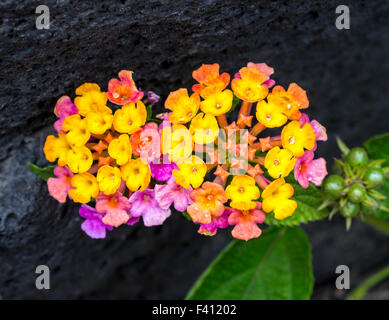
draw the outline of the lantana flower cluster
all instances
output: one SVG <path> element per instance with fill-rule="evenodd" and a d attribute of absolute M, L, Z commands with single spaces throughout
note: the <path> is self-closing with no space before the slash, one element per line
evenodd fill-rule
<path fill-rule="evenodd" d="M 317 142 L 327 140 L 326 129 L 302 111 L 310 106 L 305 90 L 295 83 L 291 83 L 286 90 L 271 78 L 275 70 L 264 63 L 249 63 L 232 78 L 228 73 L 220 73 L 218 64 L 203 65 L 192 73 L 195 83 L 191 92 L 184 88 L 171 92 L 164 103 L 166 111 L 152 119 L 153 105 L 158 102 L 159 96 L 150 91 L 146 96 L 135 84 L 132 71 L 122 70 L 118 79 L 110 79 L 106 93 L 95 83 L 86 83 L 77 88 L 74 100 L 67 96 L 61 97 L 53 110 L 58 118 L 54 125 L 57 135 L 48 135 L 44 147 L 46 159 L 57 164 L 54 174 L 47 182 L 50 195 L 63 204 L 67 198 L 82 204 L 78 214 L 85 219 L 81 227 L 91 238 L 104 238 L 107 230 L 137 223 L 141 218 L 146 227 L 162 225 L 172 213 L 172 209 L 183 213 L 199 227 L 198 232 L 210 236 L 215 235 L 218 229 L 232 226 L 232 237 L 247 240 L 261 236 L 261 230 L 258 225 L 264 222 L 267 214 L 273 214 L 275 219 L 282 220 L 294 214 L 298 203 L 293 199 L 294 187 L 284 179 L 291 174 L 304 189 L 311 183 L 319 186 L 327 173 L 325 159 L 314 159 Z M 279 135 L 265 135 L 266 128 L 279 128 Z M 237 105 L 240 109 L 235 121 L 230 119 Z"/>

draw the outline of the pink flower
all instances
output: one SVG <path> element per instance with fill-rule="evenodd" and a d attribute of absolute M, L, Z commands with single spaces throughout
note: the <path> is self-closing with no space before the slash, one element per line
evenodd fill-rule
<path fill-rule="evenodd" d="M 158 115 L 157 114 L 157 118 L 162 120 L 161 124 L 159 125 L 159 129 L 160 135 L 162 135 L 163 129 L 166 127 L 172 128 L 172 123 L 168 120 L 169 116 L 170 113 L 162 113 Z"/>
<path fill-rule="evenodd" d="M 108 84 L 108 91 L 107 95 L 109 100 L 113 103 L 119 105 L 124 105 L 128 103 L 135 103 L 143 98 L 144 93 L 142 91 L 138 90 L 132 78 L 133 71 L 121 70 L 118 75 L 121 81 L 115 79 L 111 79 Z"/>
<path fill-rule="evenodd" d="M 182 212 L 186 210 L 188 205 L 194 202 L 191 200 L 190 195 L 192 188 L 186 189 L 176 183 L 174 177 L 171 177 L 167 182 L 167 184 L 163 185 L 156 184 L 154 188 L 155 194 L 155 198 L 159 205 L 163 209 L 169 209 L 173 202 L 174 204 L 174 208 L 178 211 Z"/>
<path fill-rule="evenodd" d="M 228 219 L 229 214 L 235 210 L 228 207 L 226 207 L 222 215 L 218 217 L 213 218 L 211 223 L 209 224 L 201 224 L 200 229 L 199 227 L 198 233 L 209 236 L 214 236 L 219 228 L 226 228 L 229 226 Z"/>
<path fill-rule="evenodd" d="M 178 169 L 176 163 L 172 162 L 165 163 L 165 161 L 162 162 L 164 163 L 158 164 L 150 163 L 149 166 L 150 166 L 151 174 L 152 177 L 159 181 L 168 181 L 172 176 L 172 172 L 174 169 Z"/>
<path fill-rule="evenodd" d="M 142 216 L 144 224 L 146 227 L 160 225 L 171 215 L 170 209 L 165 209 L 161 208 L 155 198 L 155 194 L 153 189 L 146 189 L 143 191 L 137 191 L 132 194 L 129 201 L 132 205 L 131 209 L 131 213 L 132 217 L 138 217 Z"/>
<path fill-rule="evenodd" d="M 56 166 L 54 170 L 54 173 L 57 178 L 49 178 L 47 181 L 48 190 L 50 195 L 60 203 L 65 203 L 67 198 L 68 192 L 72 187 L 70 182 L 73 174 L 67 167 Z"/>
<path fill-rule="evenodd" d="M 94 239 L 102 239 L 106 237 L 106 230 L 113 230 L 112 226 L 104 224 L 102 221 L 103 215 L 98 213 L 94 208 L 89 206 L 83 203 L 79 210 L 79 215 L 86 219 L 81 225 L 81 229 L 90 237 Z"/>
<path fill-rule="evenodd" d="M 112 226 L 117 227 L 128 222 L 130 218 L 130 211 L 131 205 L 126 197 L 122 196 L 119 192 L 112 195 L 106 195 L 102 193 L 96 198 L 96 208 L 97 212 L 101 214 L 105 214 L 102 220 L 103 223 Z"/>
<path fill-rule="evenodd" d="M 260 210 L 261 206 L 261 202 L 257 202 L 256 208 L 246 211 L 244 211 L 233 209 L 228 219 L 228 223 L 235 226 L 232 231 L 232 236 L 235 238 L 247 241 L 253 238 L 257 238 L 261 235 L 262 231 L 257 224 L 265 222 L 265 216 L 264 212 Z"/>
<path fill-rule="evenodd" d="M 327 174 L 326 163 L 325 159 L 321 158 L 313 160 L 314 156 L 314 152 L 311 150 L 307 150 L 302 157 L 296 159 L 296 163 L 294 169 L 294 176 L 295 178 L 303 188 L 308 188 L 310 181 L 317 186 L 320 186 L 323 180 Z"/>
<path fill-rule="evenodd" d="M 59 132 L 63 133 L 62 129 L 62 125 L 66 117 L 78 113 L 78 109 L 77 108 L 72 102 L 70 97 L 66 96 L 61 96 L 63 97 L 59 98 L 56 104 L 54 111 L 55 115 L 60 119 L 54 123 L 54 127 L 57 132 Z"/>

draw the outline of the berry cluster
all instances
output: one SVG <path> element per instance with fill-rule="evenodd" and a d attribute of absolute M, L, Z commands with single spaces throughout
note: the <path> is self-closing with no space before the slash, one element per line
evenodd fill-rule
<path fill-rule="evenodd" d="M 342 152 L 342 160 L 335 159 L 336 169 L 336 173 L 326 177 L 323 183 L 322 187 L 325 197 L 324 206 L 332 205 L 333 209 L 330 215 L 331 218 L 338 210 L 346 219 L 347 230 L 350 227 L 352 218 L 357 216 L 361 217 L 365 214 L 371 213 L 378 209 L 380 210 L 389 211 L 381 202 L 387 197 L 377 189 L 384 184 L 388 168 L 381 168 L 385 160 L 379 160 L 369 159 L 368 155 L 365 149 L 358 147 L 350 149 L 338 138 L 337 140 L 339 147 Z"/>

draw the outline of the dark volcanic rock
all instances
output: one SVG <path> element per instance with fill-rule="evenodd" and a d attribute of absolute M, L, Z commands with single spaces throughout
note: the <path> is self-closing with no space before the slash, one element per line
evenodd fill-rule
<path fill-rule="evenodd" d="M 388 1 L 350 1 L 351 30 L 336 30 L 335 23 L 337 1 L 195 1 L 44 1 L 50 9 L 52 23 L 49 30 L 36 30 L 35 25 L 37 1 L 5 1 L 0 3 L 0 257 L 0 295 L 4 298 L 182 298 L 197 276 L 229 239 L 226 232 L 210 239 L 197 235 L 195 227 L 178 215 L 173 216 L 162 228 L 145 228 L 140 225 L 110 233 L 105 241 L 91 241 L 78 229 L 81 222 L 75 205 L 60 205 L 48 196 L 45 184 L 26 169 L 25 164 L 31 161 L 42 165 L 46 163 L 41 152 L 44 140 L 54 119 L 52 112 L 56 99 L 65 94 L 73 97 L 75 88 L 84 82 L 97 82 L 105 90 L 108 81 L 122 69 L 134 70 L 136 83 L 144 90 L 153 90 L 165 97 L 170 90 L 192 86 L 191 71 L 204 63 L 219 62 L 223 71 L 233 73 L 249 61 L 260 62 L 265 61 L 276 69 L 275 80 L 285 85 L 294 80 L 308 91 L 311 104 L 310 115 L 327 126 L 330 140 L 318 148 L 327 159 L 337 154 L 334 137 L 340 134 L 349 145 L 357 145 L 371 136 L 388 130 L 389 55 Z M 342 219 L 312 223 L 306 227 L 313 245 L 316 280 L 315 298 L 332 297 L 335 267 L 340 264 L 349 264 L 355 284 L 369 271 L 378 267 L 389 257 L 389 241 L 358 222 L 345 234 Z M 52 289 L 46 292 L 35 290 L 35 267 L 46 263 L 52 270 Z"/>

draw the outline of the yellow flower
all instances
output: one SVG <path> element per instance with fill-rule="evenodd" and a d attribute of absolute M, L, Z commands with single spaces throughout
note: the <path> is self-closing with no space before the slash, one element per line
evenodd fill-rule
<path fill-rule="evenodd" d="M 93 159 L 91 151 L 85 146 L 81 146 L 83 147 L 74 147 L 68 152 L 67 159 L 67 164 L 70 170 L 75 173 L 82 173 L 88 171 L 91 167 L 93 163 Z"/>
<path fill-rule="evenodd" d="M 194 142 L 198 144 L 206 144 L 213 143 L 219 134 L 219 127 L 215 116 L 209 114 L 199 113 L 196 117 L 192 119 L 189 130 L 193 137 Z"/>
<path fill-rule="evenodd" d="M 268 88 L 262 84 L 269 78 L 265 73 L 261 72 L 255 67 L 244 67 L 239 70 L 240 77 L 234 78 L 231 82 L 231 87 L 234 92 L 235 96 L 245 101 L 250 102 L 255 102 L 259 101 L 263 99 L 267 96 L 268 92 Z"/>
<path fill-rule="evenodd" d="M 268 171 L 270 176 L 276 179 L 288 176 L 291 171 L 293 170 L 296 160 L 291 151 L 287 149 L 281 149 L 278 147 L 274 147 L 266 154 L 265 161 L 264 165 Z"/>
<path fill-rule="evenodd" d="M 76 202 L 83 203 L 87 203 L 91 201 L 91 198 L 96 198 L 99 192 L 98 183 L 96 179 L 91 173 L 85 172 L 86 173 L 75 174 L 71 179 L 71 184 L 73 188 L 68 191 L 69 195 L 75 203 Z"/>
<path fill-rule="evenodd" d="M 110 143 L 108 147 L 108 152 L 111 157 L 115 159 L 118 165 L 122 165 L 126 164 L 131 157 L 132 155 L 132 148 L 129 137 L 127 134 L 122 134 L 117 138 L 112 140 Z"/>
<path fill-rule="evenodd" d="M 177 125 L 173 125 L 172 128 L 168 127 L 164 127 L 162 137 L 162 150 L 164 154 L 169 154 L 169 160 L 175 162 L 181 162 L 187 159 L 191 156 L 193 149 L 192 133 L 183 125 L 179 124 Z"/>
<path fill-rule="evenodd" d="M 86 83 L 76 88 L 76 95 L 79 95 L 74 100 L 74 102 L 77 107 L 79 112 L 82 116 L 86 116 L 88 112 L 92 111 L 97 112 L 108 113 L 112 112 L 111 109 L 106 106 L 107 100 L 107 94 L 100 91 L 100 87 L 96 84 L 92 83 Z"/>
<path fill-rule="evenodd" d="M 59 132 L 58 138 L 53 135 L 49 135 L 46 139 L 45 144 L 43 149 L 46 159 L 51 162 L 55 162 L 58 157 L 58 166 L 66 166 L 68 153 L 72 148 L 66 139 L 65 134 Z"/>
<path fill-rule="evenodd" d="M 98 181 L 100 191 L 107 195 L 110 195 L 115 193 L 118 189 L 121 183 L 121 174 L 119 168 L 115 167 L 112 167 L 108 165 L 102 165 L 104 166 L 100 167 L 97 173 L 97 183 Z"/>
<path fill-rule="evenodd" d="M 268 213 L 274 210 L 274 217 L 279 220 L 283 219 L 293 214 L 297 207 L 297 202 L 288 198 L 293 197 L 294 191 L 293 186 L 285 182 L 284 178 L 279 178 L 268 185 L 263 192 L 262 195 L 263 200 L 262 205 L 263 210 Z"/>
<path fill-rule="evenodd" d="M 87 127 L 87 123 L 85 119 L 81 119 L 80 114 L 75 114 L 70 116 L 66 117 L 63 123 L 62 128 L 66 133 L 67 131 L 66 137 L 67 141 L 71 144 L 77 146 L 82 146 L 86 144 L 90 138 L 90 133 Z"/>
<path fill-rule="evenodd" d="M 189 97 L 187 89 L 182 88 L 172 92 L 171 92 L 165 102 L 165 107 L 173 112 L 169 116 L 169 120 L 174 124 L 184 124 L 190 121 L 197 113 L 199 109 L 200 101 L 199 93 L 194 93 Z"/>
<path fill-rule="evenodd" d="M 311 125 L 307 123 L 301 128 L 299 120 L 292 121 L 284 127 L 281 133 L 281 139 L 282 145 L 285 149 L 289 149 L 296 157 L 300 157 L 304 155 L 304 148 L 308 150 L 312 150 L 315 146 L 316 136 Z"/>
<path fill-rule="evenodd" d="M 135 107 L 134 103 L 125 104 L 122 108 L 117 110 L 114 115 L 113 125 L 116 131 L 123 133 L 131 134 L 137 131 L 144 125 L 146 121 L 147 115 L 146 107 L 142 101 L 138 101 Z"/>
<path fill-rule="evenodd" d="M 230 207 L 242 210 L 248 210 L 256 208 L 256 202 L 252 200 L 257 200 L 260 195 L 260 191 L 255 182 L 254 178 L 246 175 L 237 175 L 232 179 L 231 184 L 227 186 L 226 190 L 226 194 L 227 198 L 231 199 Z"/>
<path fill-rule="evenodd" d="M 87 128 L 90 132 L 90 133 L 99 135 L 103 134 L 109 129 L 112 127 L 113 117 L 114 116 L 110 113 L 106 113 L 90 111 L 91 112 L 88 112 L 86 116 Z"/>
<path fill-rule="evenodd" d="M 256 116 L 257 119 L 260 123 L 269 128 L 279 127 L 283 125 L 288 121 L 288 117 L 282 113 L 283 108 L 276 104 L 271 102 L 267 103 L 267 102 L 263 100 L 257 103 Z"/>
<path fill-rule="evenodd" d="M 207 114 L 213 115 L 214 116 L 218 116 L 222 115 L 226 113 L 231 109 L 233 100 L 233 94 L 231 90 L 227 89 L 226 90 L 219 92 L 216 93 L 208 97 L 203 101 L 201 102 L 200 107 L 201 111 L 202 111 Z"/>
<path fill-rule="evenodd" d="M 189 159 L 176 165 L 178 165 L 179 170 L 174 169 L 172 173 L 176 181 L 176 183 L 187 189 L 190 189 L 191 184 L 194 189 L 200 187 L 204 179 L 205 175 L 207 171 L 207 167 L 203 160 L 198 157 L 194 155 Z"/>
<path fill-rule="evenodd" d="M 146 189 L 150 182 L 151 178 L 151 172 L 149 167 L 147 163 L 141 158 L 135 159 L 130 159 L 127 164 L 121 167 L 121 171 L 122 177 L 126 182 L 126 184 L 130 191 L 136 191 L 139 189 L 142 191 Z"/>

